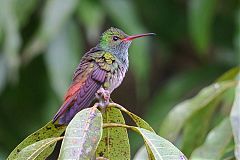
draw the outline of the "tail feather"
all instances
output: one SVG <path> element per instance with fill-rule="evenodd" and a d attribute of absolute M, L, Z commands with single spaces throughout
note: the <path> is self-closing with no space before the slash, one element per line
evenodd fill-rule
<path fill-rule="evenodd" d="M 74 103 L 74 101 L 73 101 L 75 97 L 76 96 L 72 96 L 70 99 L 66 100 L 60 108 L 59 110 L 55 115 L 53 119 L 53 123 L 55 123 L 60 116 L 65 112 L 72 103 Z"/>
<path fill-rule="evenodd" d="M 77 100 L 74 101 L 71 107 L 60 116 L 59 124 L 68 124 L 77 113 L 81 110 L 85 108 L 90 107 L 90 105 L 94 99 L 95 95 L 95 94 L 97 91 L 101 86 L 100 84 L 96 83 L 90 88 L 92 89 L 88 90 L 88 94 L 81 98 L 79 92 L 77 95 Z"/>

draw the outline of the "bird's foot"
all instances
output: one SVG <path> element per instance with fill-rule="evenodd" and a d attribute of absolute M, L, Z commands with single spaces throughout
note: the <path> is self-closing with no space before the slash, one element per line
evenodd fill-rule
<path fill-rule="evenodd" d="M 99 101 L 99 108 L 100 106 L 103 110 L 104 109 L 108 106 L 110 98 L 110 92 L 109 91 L 102 88 L 101 88 L 97 91 L 96 96 L 96 97 Z"/>

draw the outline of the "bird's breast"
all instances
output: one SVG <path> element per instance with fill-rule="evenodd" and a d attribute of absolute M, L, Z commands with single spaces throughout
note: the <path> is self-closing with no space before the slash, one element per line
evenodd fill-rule
<path fill-rule="evenodd" d="M 103 86 L 105 89 L 109 90 L 110 93 L 119 86 L 122 82 L 125 76 L 127 70 L 127 66 L 125 66 L 119 63 L 116 68 L 111 70 L 107 75 L 106 80 Z"/>

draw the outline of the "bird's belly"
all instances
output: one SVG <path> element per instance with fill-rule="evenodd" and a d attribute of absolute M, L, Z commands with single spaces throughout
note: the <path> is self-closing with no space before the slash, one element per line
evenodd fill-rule
<path fill-rule="evenodd" d="M 109 85 L 107 88 L 107 89 L 110 93 L 115 89 L 122 83 L 123 79 L 125 76 L 126 70 L 122 70 L 118 69 L 115 73 L 111 74 L 110 75 L 108 79 L 107 78 L 107 82 Z"/>

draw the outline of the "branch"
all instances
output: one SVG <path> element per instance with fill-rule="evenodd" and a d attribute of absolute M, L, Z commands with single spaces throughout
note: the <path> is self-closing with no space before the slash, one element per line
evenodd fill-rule
<path fill-rule="evenodd" d="M 120 127 L 130 129 L 135 131 L 136 130 L 134 126 L 130 126 L 125 124 L 113 123 L 104 123 L 103 126 L 103 128 L 116 127 Z"/>
<path fill-rule="evenodd" d="M 113 103 L 109 103 L 107 107 L 112 107 L 120 109 L 120 110 L 125 112 L 128 113 L 130 112 L 122 106 L 116 103 L 112 102 Z"/>

